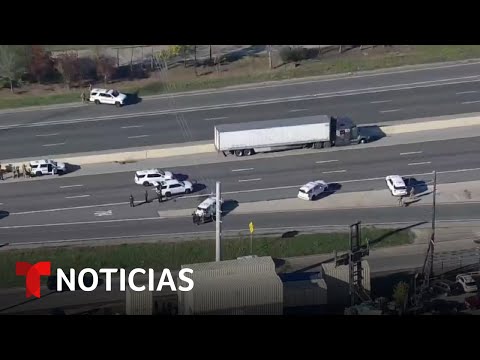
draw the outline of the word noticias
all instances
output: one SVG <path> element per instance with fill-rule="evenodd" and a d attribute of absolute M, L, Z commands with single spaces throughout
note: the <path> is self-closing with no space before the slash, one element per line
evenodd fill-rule
<path fill-rule="evenodd" d="M 187 292 L 192 290 L 194 286 L 194 282 L 187 274 L 193 274 L 193 270 L 188 268 L 181 269 L 178 274 L 179 282 L 186 284 L 177 286 L 170 269 L 163 269 L 159 280 L 155 287 L 155 270 L 150 268 L 146 270 L 142 268 L 136 268 L 128 272 L 122 268 L 102 268 L 97 271 L 91 268 L 83 268 L 76 277 L 76 269 L 70 268 L 67 275 L 62 269 L 58 268 L 56 274 L 56 291 L 61 292 L 68 288 L 71 292 L 77 290 L 77 285 L 80 290 L 88 292 L 94 291 L 99 286 L 99 274 L 105 274 L 105 291 L 112 291 L 112 275 L 118 273 L 119 275 L 119 291 L 126 291 L 127 285 L 131 290 L 136 292 L 151 291 L 161 291 L 165 287 L 170 287 L 171 291 L 177 291 Z M 33 296 L 40 298 L 40 276 L 51 276 L 51 262 L 39 262 L 33 265 L 27 262 L 16 262 L 16 274 L 20 276 L 25 276 L 26 298 Z M 135 282 L 135 278 L 136 274 L 147 275 L 148 285 L 142 285 L 138 286 Z"/>

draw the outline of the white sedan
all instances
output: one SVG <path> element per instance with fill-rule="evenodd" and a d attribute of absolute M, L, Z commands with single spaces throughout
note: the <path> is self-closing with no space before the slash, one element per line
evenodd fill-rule
<path fill-rule="evenodd" d="M 328 185 L 325 181 L 321 180 L 317 180 L 317 181 L 308 182 L 308 183 L 302 186 L 299 190 L 298 195 L 297 195 L 300 199 L 309 201 L 314 199 L 318 196 L 324 192 L 328 190 Z"/>
<path fill-rule="evenodd" d="M 471 275 L 465 274 L 460 274 L 456 276 L 456 281 L 462 286 L 463 290 L 467 293 L 473 292 L 477 292 L 478 288 L 476 282 Z"/>
<path fill-rule="evenodd" d="M 158 182 L 154 182 L 154 186 L 156 187 L 156 193 L 160 193 L 161 190 L 162 197 L 163 196 L 169 197 L 176 194 L 190 194 L 193 190 L 193 184 L 188 181 L 180 181 L 176 179 L 171 179 Z"/>

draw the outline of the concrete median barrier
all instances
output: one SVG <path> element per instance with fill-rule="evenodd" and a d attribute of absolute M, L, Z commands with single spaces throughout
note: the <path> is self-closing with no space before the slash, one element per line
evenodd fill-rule
<path fill-rule="evenodd" d="M 391 135 L 423 131 L 434 130 L 439 130 L 459 127 L 474 126 L 480 125 L 480 116 L 476 116 L 474 117 L 468 117 L 443 120 L 427 121 L 423 122 L 386 126 L 381 127 L 381 129 L 387 136 Z"/>
<path fill-rule="evenodd" d="M 135 162 L 149 159 L 153 159 L 201 154 L 212 153 L 216 151 L 213 143 L 202 143 L 198 144 L 181 146 L 181 143 L 171 147 L 160 146 L 162 147 L 109 153 L 84 154 L 76 156 L 63 155 L 58 157 L 54 156 L 52 157 L 58 161 L 74 165 L 85 165 L 118 162 L 116 163 L 122 163 Z M 415 122 L 411 122 L 403 124 L 388 125 L 380 126 L 380 130 L 387 136 L 419 132 L 424 131 L 439 130 L 480 125 L 480 116 L 468 116 L 470 117 Z M 1 161 L 2 164 L 10 164 L 21 167 L 23 163 L 28 163 L 28 160 L 22 159 L 23 160 Z"/>

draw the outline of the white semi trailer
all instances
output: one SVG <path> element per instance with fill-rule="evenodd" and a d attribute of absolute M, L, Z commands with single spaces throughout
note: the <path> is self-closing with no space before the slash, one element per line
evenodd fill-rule
<path fill-rule="evenodd" d="M 356 124 L 348 118 L 337 118 L 325 115 L 304 117 L 239 123 L 218 125 L 214 128 L 214 142 L 216 150 L 225 154 L 234 154 L 238 156 L 248 156 L 258 153 L 300 148 L 328 148 L 332 146 L 341 146 L 369 142 L 369 136 L 360 135 Z"/>

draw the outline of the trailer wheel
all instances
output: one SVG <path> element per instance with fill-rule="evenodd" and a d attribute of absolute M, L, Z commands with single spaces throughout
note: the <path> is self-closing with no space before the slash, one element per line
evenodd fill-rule
<path fill-rule="evenodd" d="M 322 149 L 324 145 L 322 142 L 317 142 L 313 144 L 313 148 L 316 149 Z"/>
<path fill-rule="evenodd" d="M 332 142 L 328 141 L 324 143 L 324 148 L 330 148 L 331 147 L 331 143 Z"/>
<path fill-rule="evenodd" d="M 243 150 L 235 150 L 235 155 L 238 157 L 240 157 L 244 155 L 244 154 Z"/>
<path fill-rule="evenodd" d="M 246 149 L 244 152 L 245 155 L 248 156 L 254 155 L 254 150 L 252 149 Z"/>

